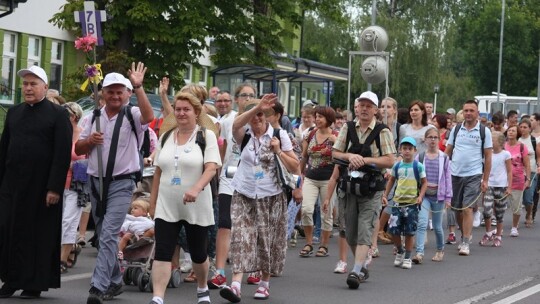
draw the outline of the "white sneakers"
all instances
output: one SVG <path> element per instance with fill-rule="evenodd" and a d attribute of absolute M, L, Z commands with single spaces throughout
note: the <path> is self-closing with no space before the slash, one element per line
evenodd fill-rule
<path fill-rule="evenodd" d="M 518 229 L 516 227 L 512 227 L 511 229 L 510 236 L 513 237 L 518 237 L 519 235 Z"/>
<path fill-rule="evenodd" d="M 334 268 L 334 273 L 338 273 L 342 274 L 347 272 L 347 263 L 341 260 L 339 260 L 337 264 L 335 270 Z"/>
<path fill-rule="evenodd" d="M 396 253 L 396 256 L 394 262 L 394 266 L 398 267 L 402 266 L 404 259 L 404 257 L 405 253 L 400 253 L 402 254 Z"/>
<path fill-rule="evenodd" d="M 477 211 L 474 213 L 473 226 L 474 227 L 479 227 L 481 223 L 481 212 Z"/>
<path fill-rule="evenodd" d="M 469 243 L 462 242 L 459 251 L 459 255 L 464 256 L 469 256 L 470 254 L 470 252 Z"/>

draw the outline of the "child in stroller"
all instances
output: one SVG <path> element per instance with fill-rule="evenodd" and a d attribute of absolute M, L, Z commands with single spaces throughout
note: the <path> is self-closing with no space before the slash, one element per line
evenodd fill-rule
<path fill-rule="evenodd" d="M 141 198 L 137 198 L 132 202 L 131 207 L 130 214 L 128 214 L 121 228 L 120 235 L 121 238 L 118 247 L 118 259 L 123 260 L 124 253 L 123 252 L 128 245 L 132 249 L 151 243 L 154 235 L 154 221 L 148 217 L 148 213 L 150 206 L 149 202 Z"/>

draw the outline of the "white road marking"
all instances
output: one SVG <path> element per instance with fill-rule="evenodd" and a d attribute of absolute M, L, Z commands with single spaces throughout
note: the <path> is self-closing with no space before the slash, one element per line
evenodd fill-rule
<path fill-rule="evenodd" d="M 86 273 L 85 273 L 73 275 L 63 275 L 61 278 L 61 282 L 68 282 L 78 280 L 91 278 L 92 277 L 92 273 L 90 272 Z"/>
<path fill-rule="evenodd" d="M 514 303 L 520 300 L 530 296 L 536 293 L 540 292 L 540 284 L 539 284 L 525 290 L 501 300 L 494 303 L 492 304 L 509 304 Z"/>
<path fill-rule="evenodd" d="M 456 303 L 454 304 L 470 304 L 478 302 L 482 300 L 484 300 L 488 297 L 503 293 L 507 291 L 525 284 L 533 280 L 535 278 L 531 277 L 526 277 L 526 278 L 509 285 L 503 286 L 499 288 L 481 294 L 464 300 Z"/>

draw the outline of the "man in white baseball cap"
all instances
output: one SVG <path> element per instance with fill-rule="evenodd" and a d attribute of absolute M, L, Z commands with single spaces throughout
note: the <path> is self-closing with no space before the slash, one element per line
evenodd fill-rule
<path fill-rule="evenodd" d="M 350 170 L 363 172 L 370 175 L 370 181 L 369 185 L 362 183 L 362 179 L 347 178 L 346 187 L 341 187 L 340 191 L 345 192 L 345 231 L 339 234 L 345 235 L 347 242 L 352 250 L 355 257 L 354 267 L 347 277 L 346 283 L 350 289 L 357 289 L 360 283 L 365 281 L 369 275 L 367 267 L 367 255 L 372 242 L 372 235 L 377 228 L 382 195 L 385 187 L 383 169 L 392 167 L 396 151 L 391 131 L 383 125 L 377 123 L 375 116 L 378 110 L 378 96 L 369 90 L 361 94 L 355 101 L 354 107 L 357 120 L 343 125 L 334 144 L 332 154 L 333 158 L 348 161 Z M 358 136 L 349 136 L 349 130 Z M 370 149 L 363 149 L 362 145 L 367 145 Z"/>
<path fill-rule="evenodd" d="M 40 67 L 35 65 L 33 65 L 25 69 L 23 69 L 19 70 L 17 74 L 21 77 L 23 77 L 29 74 L 32 74 L 36 76 L 42 80 L 45 84 L 46 85 L 48 85 L 48 78 L 45 71 Z"/>

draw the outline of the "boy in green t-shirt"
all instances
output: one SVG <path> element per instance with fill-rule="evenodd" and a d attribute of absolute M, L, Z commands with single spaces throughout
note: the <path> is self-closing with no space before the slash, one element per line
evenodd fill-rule
<path fill-rule="evenodd" d="M 402 161 L 395 163 L 393 167 L 382 198 L 383 207 L 387 205 L 387 196 L 397 180 L 397 183 L 393 199 L 397 204 L 392 210 L 389 227 L 389 231 L 393 236 L 393 242 L 397 249 L 394 265 L 406 269 L 410 269 L 412 265 L 411 255 L 414 243 L 414 237 L 416 232 L 418 220 L 418 212 L 423 200 L 427 185 L 426 173 L 423 164 L 414 160 L 416 149 L 416 142 L 414 138 L 410 137 L 406 137 L 401 140 L 399 150 L 402 157 Z M 405 250 L 403 247 L 401 240 L 401 235 L 405 236 Z"/>

